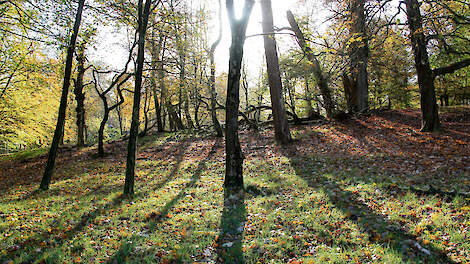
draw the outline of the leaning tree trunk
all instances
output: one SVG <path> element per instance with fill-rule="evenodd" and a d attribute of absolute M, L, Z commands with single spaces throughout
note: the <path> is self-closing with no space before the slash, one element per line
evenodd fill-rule
<path fill-rule="evenodd" d="M 327 78 L 325 76 L 321 68 L 318 60 L 313 52 L 306 42 L 305 38 L 296 21 L 291 11 L 287 11 L 287 18 L 291 27 L 295 34 L 299 45 L 307 58 L 311 63 L 312 68 L 314 76 L 317 80 L 319 87 L 324 102 L 324 106 L 328 118 L 333 118 L 335 115 L 335 107 L 328 84 Z"/>
<path fill-rule="evenodd" d="M 211 101 L 210 104 L 210 113 L 215 133 L 216 133 L 216 137 L 223 137 L 223 132 L 217 117 L 217 113 L 216 109 L 217 105 L 217 95 L 215 87 L 215 60 L 214 55 L 215 51 L 221 40 L 222 36 L 222 20 L 221 16 L 222 12 L 221 7 L 221 0 L 219 0 L 219 31 L 217 40 L 212 44 L 209 52 L 210 64 L 210 77 L 209 81 Z"/>
<path fill-rule="evenodd" d="M 152 52 L 151 74 L 150 82 L 153 90 L 153 94 L 155 106 L 155 110 L 157 126 L 157 132 L 163 132 L 164 128 L 163 129 L 162 114 L 162 105 L 159 101 L 158 97 L 157 88 L 157 78 L 156 74 L 157 68 L 157 61 L 158 61 L 163 42 L 163 36 L 160 36 L 159 42 L 157 47 L 154 40 L 156 36 L 155 35 L 156 29 L 154 28 L 152 32 L 152 38 L 151 42 Z M 162 96 L 160 102 L 162 102 Z M 164 63 L 160 61 L 159 63 Z"/>
<path fill-rule="evenodd" d="M 77 76 L 75 84 L 74 92 L 77 103 L 76 112 L 77 136 L 77 147 L 84 147 L 85 143 L 85 109 L 84 102 L 85 100 L 84 85 L 83 81 L 86 70 L 85 65 L 85 48 L 86 42 L 79 44 L 77 55 Z"/>
<path fill-rule="evenodd" d="M 130 60 L 129 59 L 125 69 L 122 73 L 115 77 L 115 80 L 111 83 L 109 87 L 103 91 L 100 91 L 99 86 L 97 75 L 98 71 L 94 70 L 93 73 L 94 86 L 97 93 L 103 103 L 103 109 L 104 113 L 99 127 L 98 134 L 98 157 L 105 157 L 104 144 L 104 131 L 111 111 L 117 108 L 118 110 L 118 117 L 120 125 L 121 133 L 122 135 L 122 122 L 119 107 L 124 102 L 124 98 L 122 94 L 121 86 L 133 75 L 129 74 L 125 77 L 127 66 Z M 109 107 L 107 95 L 115 86 L 118 98 L 116 103 Z"/>
<path fill-rule="evenodd" d="M 70 84 L 72 69 L 73 57 L 75 49 L 76 42 L 81 22 L 83 9 L 86 0 L 79 0 L 78 5 L 73 31 L 70 42 L 68 48 L 64 75 L 64 79 L 58 115 L 57 122 L 50 150 L 49 152 L 48 159 L 43 176 L 41 181 L 40 188 L 41 190 L 45 190 L 49 189 L 50 181 L 53 174 L 56 159 L 59 145 L 64 128 L 65 124 L 66 112 L 68 95 Z"/>
<path fill-rule="evenodd" d="M 144 64 L 145 38 L 152 0 L 146 0 L 144 7 L 142 11 L 143 0 L 139 0 L 138 5 L 138 39 L 139 37 L 138 45 L 137 64 L 135 76 L 135 81 L 134 98 L 132 118 L 127 153 L 126 168 L 126 172 L 124 190 L 124 195 L 130 196 L 134 196 L 135 163 L 136 150 L 137 144 L 137 139 L 139 127 L 139 118 L 141 95 L 142 81 L 142 77 Z"/>
<path fill-rule="evenodd" d="M 278 56 L 277 52 L 275 36 L 274 35 L 273 16 L 272 11 L 271 0 L 261 0 L 262 14 L 262 23 L 264 38 L 264 45 L 266 58 L 268 78 L 268 82 L 270 89 L 271 102 L 272 106 L 273 121 L 276 141 L 282 144 L 287 144 L 292 141 L 287 118 L 281 94 L 282 92 L 282 87 Z"/>
<path fill-rule="evenodd" d="M 239 105 L 240 101 L 239 94 L 241 70 L 243 55 L 243 48 L 246 37 L 246 30 L 250 15 L 254 4 L 254 0 L 245 0 L 242 18 L 238 20 L 235 17 L 235 13 L 233 4 L 233 0 L 227 0 L 226 4 L 231 28 L 232 38 L 230 50 L 229 67 L 227 87 L 226 114 L 226 169 L 224 186 L 228 189 L 238 190 L 243 188 L 243 179 L 242 170 L 244 158 L 241 149 L 238 134 L 238 123 Z"/>
<path fill-rule="evenodd" d="M 419 90 L 420 88 L 422 119 L 422 126 L 421 131 L 438 131 L 442 129 L 439 118 L 435 92 L 434 79 L 434 75 L 429 63 L 429 59 L 426 47 L 426 39 L 423 32 L 422 21 L 420 10 L 420 6 L 417 0 L 406 0 L 407 15 L 413 52 L 414 52 L 415 66 L 417 71 Z"/>
<path fill-rule="evenodd" d="M 365 4 L 366 0 L 354 0 L 350 2 L 350 12 L 352 25 L 351 26 L 351 38 L 355 39 L 351 42 L 350 51 L 350 67 L 352 78 L 351 82 L 356 86 L 353 90 L 356 93 L 352 96 L 356 99 L 353 103 L 353 108 L 354 112 L 363 112 L 368 110 L 368 76 L 367 67 L 369 55 L 369 51 L 366 30 Z"/>

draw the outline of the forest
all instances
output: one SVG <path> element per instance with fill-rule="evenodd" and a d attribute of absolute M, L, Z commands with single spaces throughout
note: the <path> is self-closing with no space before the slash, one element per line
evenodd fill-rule
<path fill-rule="evenodd" d="M 0 263 L 418 263 L 470 263 L 470 2 L 463 0 L 33 0 L 0 0 Z"/>

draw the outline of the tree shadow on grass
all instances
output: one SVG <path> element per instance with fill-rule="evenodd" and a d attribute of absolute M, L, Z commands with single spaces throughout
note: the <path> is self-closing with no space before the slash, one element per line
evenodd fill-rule
<path fill-rule="evenodd" d="M 0 260 L 9 260 L 14 259 L 26 251 L 30 250 L 31 251 L 41 247 L 41 251 L 30 255 L 28 259 L 25 260 L 21 263 L 34 263 L 43 259 L 49 255 L 47 249 L 53 249 L 61 246 L 72 239 L 77 234 L 83 230 L 99 216 L 105 213 L 104 212 L 112 210 L 120 206 L 126 200 L 121 194 L 108 203 L 88 213 L 84 213 L 80 218 L 74 227 L 59 229 L 51 225 L 50 229 L 42 232 L 25 241 L 8 251 L 6 255 L 0 255 Z"/>
<path fill-rule="evenodd" d="M 55 227 L 53 223 L 57 222 L 62 217 L 58 217 L 52 221 L 50 229 L 37 234 L 12 248 L 4 255 L 0 255 L 0 261 L 14 259 L 26 251 L 31 251 L 38 248 L 42 248 L 41 252 L 37 252 L 31 255 L 26 261 L 26 263 L 38 261 L 47 256 L 47 249 L 51 249 L 62 246 L 66 242 L 71 240 L 75 235 L 82 231 L 98 217 L 105 214 L 107 212 L 115 209 L 122 205 L 126 198 L 121 195 L 109 202 L 81 216 L 76 224 L 71 228 L 64 228 Z M 186 142 L 174 146 L 176 160 L 172 170 L 163 180 L 152 187 L 152 191 L 162 188 L 165 184 L 174 179 L 180 167 L 184 157 L 184 151 L 190 143 Z M 105 195 L 110 193 L 117 188 L 121 189 L 122 183 L 104 187 L 97 187 L 81 197 L 90 196 L 95 196 L 99 193 Z M 56 195 L 60 195 L 60 191 L 53 188 L 45 194 Z M 44 195 L 45 192 L 33 192 L 29 198 L 33 198 L 39 195 Z M 144 192 L 138 192 L 133 199 L 137 199 L 145 194 Z M 69 212 L 73 209 L 62 211 L 62 216 Z M 91 181 L 84 182 L 85 185 Z"/>
<path fill-rule="evenodd" d="M 243 241 L 243 232 L 246 219 L 245 194 L 245 190 L 235 191 L 225 188 L 224 191 L 224 206 L 221 218 L 221 230 L 217 240 L 217 263 L 245 263 L 242 249 Z"/>
<path fill-rule="evenodd" d="M 446 196 L 451 199 L 458 195 L 467 197 L 470 190 L 467 185 L 463 184 L 469 172 L 467 168 L 470 160 L 460 159 L 449 160 L 447 152 L 455 152 L 453 141 L 448 142 L 433 142 L 428 137 L 423 144 L 420 134 L 415 139 L 392 131 L 384 125 L 373 126 L 358 119 L 351 119 L 346 123 L 335 125 L 336 134 L 341 133 L 339 139 L 324 131 L 308 131 L 311 137 L 303 139 L 306 144 L 300 145 L 298 149 L 303 150 L 303 156 L 313 152 L 318 155 L 324 155 L 340 168 L 348 167 L 351 171 L 361 171 L 367 174 L 372 172 L 377 176 L 372 179 L 365 177 L 355 177 L 351 179 L 355 181 L 359 179 L 365 182 L 375 181 L 379 185 L 391 184 L 390 180 L 397 181 L 401 189 L 400 193 L 408 191 L 412 191 L 419 195 L 437 195 Z M 322 153 L 316 149 L 307 147 L 319 145 L 327 151 Z M 377 182 L 377 177 L 384 181 Z M 462 147 L 459 152 L 464 152 Z"/>
<path fill-rule="evenodd" d="M 169 219 L 169 213 L 172 209 L 181 199 L 187 195 L 187 191 L 195 187 L 197 182 L 201 177 L 202 172 L 206 170 L 207 164 L 217 152 L 217 149 L 221 147 L 218 139 L 212 147 L 205 158 L 199 162 L 198 166 L 195 170 L 190 180 L 177 195 L 168 202 L 157 212 L 152 212 L 146 220 L 148 223 L 147 228 L 149 233 L 155 232 L 159 225 L 160 224 Z M 119 263 L 127 263 L 130 258 L 137 263 L 145 262 L 145 260 L 139 260 L 139 255 L 133 255 L 133 249 L 140 244 L 144 243 L 145 237 L 143 236 L 134 236 L 123 242 L 120 247 L 114 255 L 107 261 L 114 264 Z M 155 255 L 155 259 L 153 261 L 157 262 L 162 262 L 162 256 L 158 256 L 155 252 L 142 252 L 142 256 L 151 255 Z M 184 260 L 178 259 L 167 259 L 167 263 L 180 263 Z M 169 256 L 173 258 L 178 256 Z"/>
<path fill-rule="evenodd" d="M 36 189 L 41 179 L 45 164 L 47 160 L 47 152 L 39 156 L 22 160 L 10 160 L 0 161 L 0 192 L 7 193 L 20 186 L 32 186 Z M 99 161 L 93 157 L 96 152 L 96 148 L 80 149 L 73 147 L 61 147 L 58 151 L 58 155 L 56 162 L 54 177 L 52 179 L 52 184 L 58 181 L 77 178 L 83 173 L 90 170 L 89 166 L 85 167 L 79 166 L 70 166 L 78 162 L 88 162 Z M 112 140 L 109 142 L 105 142 L 105 150 L 113 154 L 109 154 L 103 159 L 98 159 L 104 161 L 109 157 L 120 159 L 125 162 L 126 144 L 127 140 Z M 165 134 L 157 134 L 148 136 L 144 139 L 139 140 L 138 147 L 144 151 L 148 151 L 151 143 L 167 135 Z M 149 150 L 157 150 L 166 142 L 162 142 L 161 144 L 154 146 Z M 90 165 L 95 166 L 95 164 L 86 163 Z M 33 197 L 35 192 L 31 193 Z M 68 173 L 70 171 L 73 173 Z"/>
<path fill-rule="evenodd" d="M 406 227 L 398 223 L 392 221 L 374 210 L 365 203 L 358 193 L 347 190 L 334 178 L 330 178 L 323 173 L 305 165 L 307 163 L 322 162 L 308 156 L 299 156 L 295 154 L 298 153 L 295 143 L 294 145 L 283 148 L 282 151 L 289 160 L 297 175 L 304 179 L 310 188 L 314 188 L 323 189 L 335 207 L 343 212 L 349 220 L 355 222 L 359 227 L 361 231 L 368 234 L 370 242 L 378 244 L 386 248 L 390 248 L 402 256 L 403 261 L 409 261 L 421 263 L 455 263 L 445 253 L 431 245 L 421 246 L 417 241 L 417 237 L 409 232 Z M 376 230 L 387 230 L 388 234 L 385 238 Z"/>
<path fill-rule="evenodd" d="M 155 191 L 161 188 L 176 177 L 177 173 L 181 167 L 181 163 L 183 162 L 184 158 L 184 154 L 188 147 L 190 142 L 188 141 L 184 141 L 179 144 L 177 144 L 171 147 L 167 151 L 167 152 L 172 154 L 175 158 L 175 163 L 171 171 L 167 177 L 166 176 L 165 180 L 160 182 L 154 186 L 150 187 Z M 158 166 L 146 174 L 148 174 L 152 175 L 153 174 L 158 174 Z M 138 179 L 135 180 L 139 181 Z"/>

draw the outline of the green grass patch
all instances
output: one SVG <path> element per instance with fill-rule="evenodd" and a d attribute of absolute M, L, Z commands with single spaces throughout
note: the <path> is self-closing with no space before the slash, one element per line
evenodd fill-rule
<path fill-rule="evenodd" d="M 125 165 L 123 160 L 108 159 L 78 161 L 58 173 L 77 173 L 75 165 L 88 169 L 77 175 L 54 182 L 49 192 L 35 192 L 33 186 L 23 186 L 21 192 L 0 193 L 0 262 L 27 263 L 165 263 L 236 263 L 242 260 L 246 263 L 440 263 L 451 261 L 464 263 L 470 261 L 469 216 L 470 202 L 467 198 L 458 196 L 450 198 L 437 195 L 420 195 L 401 187 L 404 181 L 378 172 L 379 167 L 367 166 L 369 159 L 344 158 L 310 155 L 302 156 L 274 155 L 246 160 L 244 166 L 246 193 L 241 196 L 223 194 L 224 160 L 217 153 L 224 145 L 215 146 L 207 140 L 192 141 L 194 153 L 188 153 L 180 144 L 194 135 L 168 133 L 160 136 L 152 136 L 139 140 L 140 150 L 160 152 L 169 143 L 182 153 L 167 153 L 167 158 L 157 159 L 151 156 L 137 161 L 136 196 L 131 200 L 121 198 Z M 299 132 L 296 137 L 309 137 Z"/>
<path fill-rule="evenodd" d="M 4 154 L 0 155 L 0 162 L 7 161 L 22 161 L 33 158 L 38 157 L 47 153 L 48 149 L 49 148 L 37 148 L 39 149 L 34 149 L 30 150 L 22 151 L 10 154 Z"/>

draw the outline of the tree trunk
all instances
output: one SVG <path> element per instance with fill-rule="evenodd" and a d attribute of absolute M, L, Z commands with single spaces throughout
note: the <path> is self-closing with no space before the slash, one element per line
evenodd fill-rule
<path fill-rule="evenodd" d="M 243 188 L 243 156 L 240 145 L 238 133 L 239 95 L 241 67 L 243 56 L 243 48 L 246 37 L 246 30 L 250 15 L 254 4 L 254 0 L 245 0 L 242 17 L 239 21 L 235 17 L 235 13 L 233 4 L 233 0 L 227 0 L 226 3 L 231 29 L 232 40 L 230 50 L 229 66 L 227 88 L 226 113 L 226 165 L 225 180 L 224 184 L 225 188 L 230 189 L 238 190 Z"/>
<path fill-rule="evenodd" d="M 172 104 L 171 103 L 169 98 L 167 98 L 167 93 L 165 83 L 165 74 L 164 63 L 163 61 L 166 49 L 166 38 L 162 35 L 163 40 L 160 57 L 160 60 L 158 64 L 158 78 L 160 90 L 160 98 L 161 103 L 160 107 L 163 111 L 165 108 L 169 116 L 170 112 L 169 106 Z M 166 116 L 166 114 L 163 114 L 162 119 L 162 132 L 165 128 Z M 169 119 L 169 123 L 171 123 L 170 120 L 170 116 Z M 171 126 L 170 129 L 171 131 Z"/>
<path fill-rule="evenodd" d="M 421 99 L 422 125 L 421 131 L 426 132 L 442 130 L 439 118 L 435 92 L 434 79 L 434 75 L 429 63 L 428 53 L 426 47 L 426 39 L 423 32 L 422 21 L 420 10 L 420 6 L 417 0 L 406 0 L 407 15 L 413 52 L 414 51 L 415 65 L 417 73 Z"/>
<path fill-rule="evenodd" d="M 139 136 L 142 137 L 144 137 L 147 133 L 149 125 L 149 121 L 148 114 L 150 108 L 149 95 L 149 91 L 146 87 L 144 95 L 144 128 L 141 132 Z"/>
<path fill-rule="evenodd" d="M 217 113 L 216 109 L 217 105 L 217 95 L 215 87 L 215 62 L 214 55 L 215 51 L 221 40 L 222 36 L 222 21 L 221 14 L 222 16 L 221 4 L 221 0 L 219 0 L 219 32 L 217 40 L 212 44 L 209 52 L 210 64 L 210 75 L 209 84 L 211 100 L 210 107 L 211 107 L 210 112 L 211 117 L 215 133 L 216 133 L 216 137 L 223 137 L 223 132 L 217 117 Z"/>
<path fill-rule="evenodd" d="M 134 99 L 132 117 L 129 139 L 127 151 L 126 172 L 124 191 L 124 195 L 130 196 L 134 196 L 135 161 L 139 125 L 140 103 L 141 99 L 142 77 L 144 64 L 145 38 L 152 0 L 146 0 L 144 7 L 142 11 L 143 0 L 139 0 L 138 5 L 138 37 L 139 39 L 138 43 L 137 66 L 135 76 L 135 80 Z"/>
<path fill-rule="evenodd" d="M 98 156 L 100 157 L 104 157 L 105 154 L 104 149 L 104 130 L 107 122 L 109 118 L 109 109 L 108 107 L 106 98 L 102 98 L 104 105 L 104 113 L 98 132 Z"/>
<path fill-rule="evenodd" d="M 159 57 L 163 42 L 163 36 L 160 36 L 159 43 L 158 41 L 158 46 L 155 45 L 155 41 L 154 40 L 156 36 L 155 31 L 156 31 L 155 27 L 152 32 L 152 44 L 151 42 L 152 50 L 151 76 L 150 80 L 153 91 L 153 94 L 155 106 L 155 110 L 157 126 L 157 131 L 159 132 L 163 132 L 164 128 L 163 127 L 162 116 L 161 112 L 162 108 L 161 104 L 159 103 L 157 89 L 157 78 L 156 74 L 157 68 L 157 62 L 159 59 Z M 162 60 L 159 63 L 163 64 Z M 162 102 L 162 97 L 161 100 Z"/>
<path fill-rule="evenodd" d="M 314 116 L 316 114 L 312 106 L 312 100 L 310 88 L 308 81 L 308 77 L 306 76 L 304 76 L 305 88 L 305 98 L 306 102 L 307 114 L 308 118 L 310 118 Z"/>
<path fill-rule="evenodd" d="M 351 26 L 351 36 L 349 36 L 355 40 L 351 42 L 350 53 L 350 66 L 352 78 L 352 82 L 355 87 L 353 97 L 355 97 L 356 101 L 354 101 L 354 112 L 363 112 L 368 110 L 368 76 L 367 67 L 369 55 L 369 51 L 366 30 L 365 5 L 366 0 L 354 0 L 350 2 Z"/>
<path fill-rule="evenodd" d="M 287 144 L 292 141 L 287 118 L 281 94 L 282 92 L 282 87 L 276 43 L 274 33 L 273 18 L 271 0 L 261 0 L 262 14 L 262 24 L 264 36 L 264 44 L 267 67 L 268 79 L 270 90 L 273 118 L 274 122 L 275 140 L 282 144 Z"/>
<path fill-rule="evenodd" d="M 321 69 L 320 64 L 313 52 L 306 43 L 305 38 L 296 21 L 291 11 L 287 11 L 287 18 L 291 27 L 295 34 L 299 45 L 302 49 L 308 60 L 312 63 L 312 67 L 313 73 L 317 80 L 319 87 L 324 102 L 324 106 L 328 118 L 333 118 L 335 115 L 335 106 L 331 96 L 331 93 L 329 88 L 327 79 Z"/>
<path fill-rule="evenodd" d="M 79 44 L 77 56 L 76 61 L 77 59 L 77 66 L 78 70 L 75 85 L 74 92 L 77 103 L 76 112 L 77 136 L 77 147 L 84 147 L 85 143 L 85 110 L 84 103 L 85 99 L 84 86 L 83 79 L 84 81 L 84 75 L 86 71 L 85 64 L 85 48 L 86 42 Z"/>
<path fill-rule="evenodd" d="M 76 41 L 78 35 L 79 29 L 81 23 L 83 8 L 86 0 L 79 0 L 78 5 L 73 31 L 67 52 L 66 64 L 65 66 L 63 87 L 61 97 L 58 115 L 57 122 L 51 146 L 48 157 L 48 159 L 43 176 L 41 181 L 40 188 L 41 190 L 45 190 L 49 189 L 51 178 L 53 174 L 58 149 L 61 138 L 64 129 L 66 114 L 67 102 L 72 70 L 73 57 L 75 49 Z"/>
<path fill-rule="evenodd" d="M 104 112 L 103 116 L 98 132 L 98 156 L 103 158 L 105 154 L 104 149 L 104 131 L 106 127 L 106 124 L 109 118 L 109 113 L 116 108 L 118 109 L 118 116 L 121 132 L 122 130 L 122 122 L 119 107 L 124 101 L 124 98 L 120 89 L 121 85 L 122 85 L 132 76 L 129 74 L 122 79 L 121 79 L 126 73 L 127 66 L 123 73 L 115 77 L 115 81 L 112 82 L 108 88 L 101 92 L 99 88 L 98 77 L 95 75 L 99 73 L 95 69 L 93 72 L 94 86 L 97 93 L 103 103 Z M 110 107 L 108 103 L 107 95 L 117 84 L 117 92 L 118 100 L 115 104 Z"/>
<path fill-rule="evenodd" d="M 181 66 L 180 73 L 180 104 L 183 104 L 183 109 L 186 120 L 187 127 L 190 129 L 194 127 L 189 110 L 188 88 L 186 82 L 186 69 L 185 71 L 186 64 L 186 60 L 185 49 L 181 47 L 180 54 L 180 68 Z M 180 112 L 180 118 L 181 116 L 181 110 Z M 184 45 L 186 44 L 181 44 Z"/>
<path fill-rule="evenodd" d="M 197 73 L 199 66 L 196 61 L 195 63 L 194 61 L 194 92 L 192 97 L 194 100 L 194 119 L 197 130 L 201 127 L 199 118 L 200 100 L 200 88 L 202 85 L 202 81 L 203 75 L 202 66 L 200 72 L 201 72 L 199 81 L 198 83 L 197 77 Z"/>
<path fill-rule="evenodd" d="M 123 127 L 122 113 L 121 106 L 118 106 L 116 109 L 118 117 L 119 126 L 120 130 L 120 135 L 122 136 L 124 134 Z"/>
<path fill-rule="evenodd" d="M 357 100 L 358 95 L 357 90 L 357 85 L 349 77 L 346 73 L 343 73 L 342 78 L 343 85 L 344 91 L 347 107 L 349 113 L 353 113 L 357 111 L 355 110 L 358 109 L 357 103 L 358 99 Z"/>

